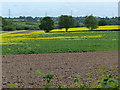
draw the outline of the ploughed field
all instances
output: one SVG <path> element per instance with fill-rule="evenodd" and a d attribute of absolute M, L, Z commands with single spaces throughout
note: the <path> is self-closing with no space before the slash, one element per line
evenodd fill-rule
<path fill-rule="evenodd" d="M 91 31 L 84 27 L 78 28 L 70 28 L 68 31 L 70 32 L 65 32 L 65 29 L 55 29 L 51 31 L 49 32 L 51 33 L 46 33 L 43 31 L 31 31 L 29 32 L 25 31 L 24 33 L 22 32 L 10 34 L 1 34 L 0 36 L 2 36 L 2 39 L 0 43 L 2 46 L 2 53 L 3 55 L 10 54 L 31 54 L 36 53 L 34 54 L 43 53 L 57 53 L 74 52 L 83 52 L 98 51 L 115 50 L 117 50 L 118 44 L 118 32 L 120 31 L 108 31 L 111 30 L 118 30 L 118 25 L 112 25 L 110 26 L 100 26 L 97 30 Z M 107 31 L 102 31 L 102 30 L 106 30 Z"/>
<path fill-rule="evenodd" d="M 102 80 L 103 76 L 104 78 L 106 74 L 112 73 L 114 76 L 114 77 L 118 76 L 118 51 L 100 51 L 98 52 L 94 52 L 76 53 L 59 53 L 41 54 L 30 54 L 24 55 L 26 54 L 16 55 L 3 55 L 3 63 L 2 67 L 3 73 L 2 72 L 3 78 L 3 87 L 6 88 L 8 87 L 9 88 L 8 84 L 11 83 L 16 83 L 18 84 L 20 88 L 42 88 L 45 84 L 46 82 L 42 77 L 35 74 L 36 70 L 38 70 L 46 73 L 50 73 L 50 72 L 54 74 L 54 78 L 52 79 L 51 83 L 54 83 L 53 86 L 54 87 L 62 86 L 67 85 L 67 87 L 73 88 L 73 82 L 71 79 L 79 76 L 83 78 L 84 79 L 84 83 L 88 83 L 89 86 L 93 88 L 101 81 L 98 80 Z M 83 85 L 82 79 L 80 79 L 80 84 L 82 83 Z"/>

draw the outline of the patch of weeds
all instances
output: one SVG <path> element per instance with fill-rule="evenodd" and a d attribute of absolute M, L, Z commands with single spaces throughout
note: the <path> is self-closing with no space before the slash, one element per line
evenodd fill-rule
<path fill-rule="evenodd" d="M 11 88 L 18 88 L 19 87 L 18 83 L 8 83 L 7 85 Z"/>
<path fill-rule="evenodd" d="M 46 74 L 43 72 L 37 70 L 35 73 L 37 74 L 35 75 L 39 75 L 43 77 L 43 78 L 46 82 L 45 86 L 44 84 L 43 87 L 46 88 L 52 88 L 51 80 L 53 79 L 54 75 L 55 74 L 51 73 Z"/>

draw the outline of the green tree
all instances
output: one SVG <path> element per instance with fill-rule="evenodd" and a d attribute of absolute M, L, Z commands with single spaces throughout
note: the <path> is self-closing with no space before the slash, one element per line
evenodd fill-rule
<path fill-rule="evenodd" d="M 39 25 L 40 29 L 42 29 L 46 32 L 48 32 L 53 29 L 54 25 L 54 22 L 50 17 L 46 16 L 48 17 L 44 17 L 41 21 L 40 23 L 42 24 Z"/>
<path fill-rule="evenodd" d="M 91 30 L 98 28 L 98 21 L 96 17 L 95 19 L 95 17 L 91 15 L 92 16 L 88 16 L 85 20 L 84 22 L 85 26 Z"/>
<path fill-rule="evenodd" d="M 2 27 L 10 25 L 13 25 L 13 22 L 11 20 L 7 20 L 3 18 L 2 19 Z"/>
<path fill-rule="evenodd" d="M 25 19 L 25 16 L 19 16 L 19 19 Z"/>
<path fill-rule="evenodd" d="M 33 17 L 29 16 L 27 18 L 26 16 L 26 21 L 31 22 L 35 21 L 34 20 Z"/>
<path fill-rule="evenodd" d="M 104 19 L 100 19 L 99 24 L 99 26 L 103 26 L 108 24 L 108 21 Z"/>
<path fill-rule="evenodd" d="M 59 22 L 58 23 L 60 28 L 66 28 L 66 33 L 68 30 L 68 29 L 75 26 L 75 21 L 73 17 L 72 16 L 62 15 L 59 17 Z"/>
<path fill-rule="evenodd" d="M 0 15 L 0 32 L 2 29 L 2 17 Z"/>
<path fill-rule="evenodd" d="M 5 31 L 12 31 L 16 30 L 16 28 L 12 20 L 7 20 L 3 18 L 2 19 L 2 30 Z"/>

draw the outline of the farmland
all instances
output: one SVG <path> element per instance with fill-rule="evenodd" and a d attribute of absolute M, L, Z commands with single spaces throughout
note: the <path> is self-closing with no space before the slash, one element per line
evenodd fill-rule
<path fill-rule="evenodd" d="M 9 2 L 2 2 L 2 16 L 0 16 L 0 51 L 1 60 L 0 67 L 1 65 L 0 76 L 1 77 L 0 84 L 0 88 L 13 90 L 13 88 L 18 88 L 38 89 L 43 89 L 48 90 L 54 88 L 61 90 L 72 89 L 70 90 L 76 89 L 78 90 L 82 88 L 98 88 L 101 90 L 104 88 L 119 90 L 120 89 L 119 82 L 120 79 L 119 70 L 118 58 L 120 49 L 119 48 L 120 18 L 118 15 L 118 3 L 110 2 L 112 3 L 106 2 L 108 3 L 102 2 L 80 2 L 73 0 L 63 0 L 56 2 L 49 0 L 51 2 L 21 2 L 23 3 L 17 2 L 13 3 Z"/>
<path fill-rule="evenodd" d="M 118 48 L 118 32 L 120 31 L 106 31 L 109 30 L 116 30 L 118 29 L 118 25 L 111 25 L 109 26 L 101 26 L 97 29 L 93 31 L 89 31 L 88 29 L 84 27 L 76 28 L 70 28 L 68 31 L 70 32 L 65 32 L 65 29 L 55 29 L 49 32 L 50 33 L 46 33 L 43 31 L 35 31 L 28 33 L 5 34 L 1 34 L 2 38 L 1 42 L 0 43 L 2 46 L 2 53 L 3 55 L 10 54 L 28 54 L 37 53 L 35 54 L 42 53 L 56 53 L 73 52 L 83 52 L 98 51 L 115 50 L 119 49 Z M 100 31 L 102 30 L 107 30 L 105 31 Z"/>
<path fill-rule="evenodd" d="M 49 87 L 55 88 L 57 87 L 76 88 L 105 88 L 107 87 L 102 84 L 107 76 L 108 80 L 111 80 L 115 81 L 111 85 L 106 86 L 109 87 L 113 87 L 111 88 L 118 87 L 118 82 L 117 84 L 118 76 L 118 35 L 119 31 L 117 31 L 118 29 L 118 25 L 112 25 L 108 26 L 101 26 L 97 29 L 93 31 L 91 31 L 84 27 L 74 28 L 70 28 L 66 33 L 64 28 L 62 29 L 54 29 L 47 33 L 41 30 L 25 31 L 23 30 L 20 32 L 15 31 L 11 32 L 5 32 L 1 35 L 2 37 L 1 42 L 2 50 L 3 68 L 3 85 L 1 85 L 5 88 L 8 88 L 12 86 L 23 88 L 40 88 L 46 85 L 53 85 Z M 39 75 L 40 71 L 44 72 L 45 73 L 54 73 L 53 81 L 49 83 L 46 82 L 42 76 L 36 76 L 36 74 L 37 70 Z M 112 77 L 110 76 L 107 75 L 112 75 Z"/>
<path fill-rule="evenodd" d="M 105 77 L 106 79 L 106 75 L 112 74 L 112 76 L 110 79 L 107 77 L 109 81 L 111 80 L 118 81 L 115 79 L 119 78 L 118 73 L 118 51 L 114 50 L 116 51 L 107 51 L 80 53 L 60 53 L 40 54 L 29 54 L 9 55 L 3 55 L 3 74 L 2 72 L 3 78 L 3 88 L 9 88 L 11 87 L 7 85 L 10 83 L 14 83 L 13 84 L 17 83 L 19 88 L 43 88 L 44 85 L 48 86 L 45 79 L 38 75 L 37 76 L 35 72 L 38 71 L 44 72 L 45 74 L 49 73 L 53 73 L 55 75 L 54 76 L 50 83 L 52 86 L 51 88 L 65 87 L 68 88 L 88 88 L 86 85 L 88 85 L 90 89 L 91 88 L 101 88 L 101 85 L 98 86 L 98 84 L 102 84 L 102 79 L 103 81 Z M 110 84 L 106 87 L 113 87 L 118 84 L 111 83 L 113 84 Z M 76 82 L 75 84 L 73 81 L 76 78 L 78 78 Z M 102 88 L 107 88 L 104 86 L 102 86 Z M 83 87 L 84 84 L 85 86 Z M 79 79 L 78 77 L 79 75 Z"/>

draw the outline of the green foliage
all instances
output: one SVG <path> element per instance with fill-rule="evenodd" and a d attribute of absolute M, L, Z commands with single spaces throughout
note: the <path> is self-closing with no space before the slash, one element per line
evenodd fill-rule
<path fill-rule="evenodd" d="M 41 21 L 39 26 L 40 28 L 41 29 L 42 29 L 46 32 L 48 32 L 53 29 L 54 25 L 54 21 L 49 17 L 44 17 Z"/>
<path fill-rule="evenodd" d="M 24 30 L 24 27 L 19 25 L 17 25 L 16 28 L 16 30 Z"/>
<path fill-rule="evenodd" d="M 75 78 L 70 79 L 73 80 L 74 84 L 75 83 L 79 82 L 81 77 L 79 76 Z"/>
<path fill-rule="evenodd" d="M 31 22 L 27 22 L 24 24 L 29 25 L 37 25 L 35 23 Z"/>
<path fill-rule="evenodd" d="M 36 73 L 36 75 L 38 75 L 42 76 L 45 81 L 47 82 L 43 87 L 47 90 L 48 88 L 52 88 L 52 84 L 50 83 L 54 76 L 55 75 L 51 73 L 45 74 L 45 73 L 38 70 L 34 73 Z"/>
<path fill-rule="evenodd" d="M 118 89 L 119 87 L 118 83 L 118 79 L 114 79 L 112 76 L 112 74 L 108 74 L 103 77 L 102 78 L 104 79 L 98 80 L 101 82 L 96 86 L 93 87 L 97 88 L 114 88 Z M 74 87 L 81 88 L 91 88 L 88 84 L 88 82 L 85 83 L 85 81 L 83 79 L 80 85 L 79 82 L 81 81 L 80 78 L 82 77 L 79 76 L 75 78 L 70 79 L 72 80 L 74 84 L 73 87 L 76 88 Z M 46 80 L 49 79 L 53 79 L 53 74 L 46 74 L 46 76 L 45 74 L 43 78 Z M 67 85 L 58 85 L 58 87 L 57 88 L 61 90 L 67 89 Z M 51 82 L 48 82 L 48 80 L 46 85 L 44 85 L 44 88 L 52 88 L 53 84 L 52 86 Z M 38 75 L 43 75 L 40 71 Z M 37 72 L 38 74 L 38 71 Z"/>
<path fill-rule="evenodd" d="M 47 82 L 47 83 L 51 83 L 49 82 L 53 79 L 54 75 L 53 73 L 44 74 L 43 72 L 37 70 L 36 73 L 36 75 L 39 75 L 43 77 Z"/>
<path fill-rule="evenodd" d="M 109 74 L 107 75 L 102 79 L 100 84 L 96 87 L 98 88 L 119 88 L 118 81 L 118 79 L 116 79 L 112 78 L 112 74 Z"/>
<path fill-rule="evenodd" d="M 92 16 L 88 16 L 85 20 L 84 22 L 86 27 L 90 29 L 91 30 L 98 28 L 98 21 L 95 17 L 91 15 Z"/>
<path fill-rule="evenodd" d="M 85 25 L 82 23 L 80 23 L 80 27 L 84 27 Z"/>
<path fill-rule="evenodd" d="M 80 86 L 78 87 L 83 88 L 88 88 L 90 87 L 86 84 L 80 84 Z"/>
<path fill-rule="evenodd" d="M 2 18 L 2 25 L 3 31 L 7 31 L 20 30 L 39 30 L 39 23 L 37 22 L 32 22 L 31 20 L 29 21 L 30 20 L 26 21 L 15 21 L 9 20 Z M 23 16 L 23 18 L 24 18 L 24 17 Z M 10 28 L 10 29 L 9 30 L 9 28 Z M 12 29 L 11 30 L 11 28 L 12 28 Z"/>
<path fill-rule="evenodd" d="M 8 83 L 8 86 L 11 88 L 18 88 L 19 85 L 17 83 L 13 84 L 14 83 Z"/>
<path fill-rule="evenodd" d="M 3 31 L 12 31 L 16 30 L 16 27 L 12 26 L 4 26 L 3 29 Z"/>
<path fill-rule="evenodd" d="M 52 84 L 48 83 L 42 87 L 46 89 L 44 90 L 50 90 L 47 88 L 52 88 Z"/>
<path fill-rule="evenodd" d="M 34 20 L 33 17 L 29 16 L 27 18 L 26 16 L 26 21 L 31 22 Z"/>
<path fill-rule="evenodd" d="M 17 24 L 16 26 L 16 30 L 39 30 L 39 27 L 36 25 L 27 25 L 23 24 L 25 25 Z"/>
<path fill-rule="evenodd" d="M 99 24 L 99 26 L 103 26 L 108 24 L 108 21 L 104 19 L 100 19 Z"/>
<path fill-rule="evenodd" d="M 106 71 L 106 72 L 103 73 L 99 72 L 98 73 L 98 74 L 100 73 L 102 74 L 102 78 L 97 78 L 96 77 L 95 82 L 93 78 L 90 79 L 93 79 L 93 82 L 89 83 L 90 82 L 85 82 L 87 81 L 79 76 L 78 76 L 75 78 L 70 79 L 73 81 L 73 85 L 72 85 L 73 87 L 72 88 L 94 88 L 98 89 L 99 88 L 101 89 L 106 88 L 112 90 L 113 88 L 117 90 L 118 90 L 120 89 L 118 81 L 118 78 L 113 76 L 114 75 L 110 73 Z M 39 75 L 43 77 L 43 80 L 44 78 L 46 82 L 47 80 L 46 84 L 42 85 L 44 86 L 42 87 L 46 89 L 44 90 L 48 90 L 53 87 L 54 84 L 55 86 L 54 82 L 51 82 L 52 78 L 53 80 L 54 75 L 51 73 L 45 74 L 45 73 L 38 70 L 35 72 L 37 76 L 38 75 Z M 70 88 L 72 87 L 70 87 L 66 85 L 60 85 L 58 82 L 58 86 L 56 88 L 59 90 L 65 90 Z M 18 88 L 18 84 L 17 83 L 13 84 L 14 83 L 8 83 L 10 84 L 6 84 L 11 88 Z M 98 81 L 100 82 L 94 86 L 91 87 L 90 85 L 96 83 Z M 89 73 L 89 78 L 91 75 L 91 73 Z M 100 77 L 98 75 L 96 76 Z M 87 73 L 86 75 L 88 75 Z"/>
<path fill-rule="evenodd" d="M 42 72 L 38 70 L 35 72 L 37 76 L 38 75 L 45 77 L 43 76 L 45 76 L 44 72 Z"/>
<path fill-rule="evenodd" d="M 51 80 L 52 79 L 53 79 L 54 74 L 50 73 L 47 74 L 43 77 L 46 81 L 47 79 L 48 84 Z"/>
<path fill-rule="evenodd" d="M 2 27 L 7 26 L 10 25 L 8 26 L 13 25 L 13 22 L 10 20 L 5 20 L 3 17 L 2 19 L 2 24 L 4 26 Z"/>
<path fill-rule="evenodd" d="M 11 44 L 6 45 L 2 45 L 2 53 L 3 55 L 8 54 L 22 54 L 45 53 L 56 53 L 73 52 L 84 52 L 97 51 L 114 50 L 118 50 L 118 41 L 116 40 L 111 40 L 114 39 L 118 39 L 118 32 L 101 32 L 97 31 L 99 32 L 92 32 L 76 33 L 68 33 L 46 34 L 39 34 L 39 33 L 34 35 L 24 36 L 23 35 L 19 36 L 14 36 L 14 38 L 20 38 L 18 37 L 29 38 L 34 38 L 30 40 L 29 39 L 27 40 L 14 41 L 10 43 L 18 43 L 17 45 Z M 102 35 L 105 37 L 91 38 L 85 38 L 85 40 L 73 40 L 75 39 L 67 40 L 52 39 L 44 40 L 46 39 L 41 40 L 36 38 L 57 37 L 63 36 L 61 37 L 82 36 L 90 36 L 94 35 Z M 12 37 L 6 37 L 10 39 Z M 24 44 L 19 44 L 19 43 L 23 43 Z M 34 40 L 35 37 L 36 39 Z"/>
<path fill-rule="evenodd" d="M 5 31 L 12 31 L 16 30 L 16 28 L 11 20 L 5 20 L 3 17 L 2 20 L 2 30 Z"/>
<path fill-rule="evenodd" d="M 67 86 L 65 85 L 61 86 L 58 86 L 58 90 L 66 90 L 67 89 L 68 90 Z"/>
<path fill-rule="evenodd" d="M 58 25 L 59 23 L 59 28 L 66 28 L 66 33 L 68 29 L 75 26 L 75 22 L 76 23 L 73 17 L 72 16 L 62 15 L 59 17 L 59 21 Z"/>
<path fill-rule="evenodd" d="M 34 30 L 34 27 L 33 26 L 25 25 L 24 28 L 24 30 Z"/>

